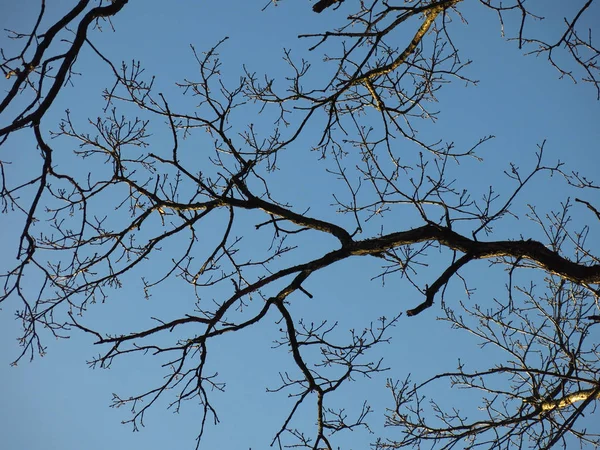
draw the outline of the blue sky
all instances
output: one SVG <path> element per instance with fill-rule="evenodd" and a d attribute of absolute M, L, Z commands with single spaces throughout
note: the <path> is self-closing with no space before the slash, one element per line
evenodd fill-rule
<path fill-rule="evenodd" d="M 422 123 L 421 134 L 467 147 L 488 134 L 497 136 L 480 150 L 483 163 L 467 162 L 455 169 L 460 181 L 478 198 L 493 184 L 503 194 L 512 188 L 502 173 L 511 161 L 524 168 L 534 165 L 536 146 L 546 140 L 546 161 L 563 160 L 568 168 L 595 177 L 600 166 L 598 121 L 600 108 L 592 86 L 561 79 L 543 57 L 525 57 L 514 43 L 501 38 L 497 17 L 477 4 L 469 4 L 463 10 L 467 23 L 453 22 L 454 42 L 473 63 L 466 69 L 469 76 L 480 81 L 476 87 L 455 82 L 443 87 L 438 96 L 439 119 L 434 125 Z M 46 335 L 47 355 L 9 367 L 19 351 L 15 338 L 20 331 L 13 314 L 18 303 L 7 303 L 0 310 L 0 391 L 3 406 L 0 410 L 0 429 L 5 447 L 10 450 L 69 450 L 193 448 L 201 411 L 190 403 L 177 415 L 165 409 L 168 397 L 150 411 L 139 434 L 119 422 L 128 419 L 128 411 L 108 408 L 113 393 L 132 394 L 159 381 L 164 374 L 152 358 L 133 357 L 116 362 L 110 370 L 90 370 L 85 362 L 100 352 L 89 337 L 75 332 L 70 339 L 57 341 Z M 175 4 L 150 0 L 142 3 L 131 1 L 113 21 L 114 34 L 108 25 L 91 35 L 93 42 L 115 62 L 141 60 L 149 76 L 155 75 L 157 88 L 175 105 L 183 108 L 195 104 L 192 98 L 181 99 L 175 82 L 198 75 L 190 44 L 202 52 L 223 38 L 230 37 L 220 48 L 223 82 L 233 84 L 242 74 L 242 68 L 279 77 L 286 76 L 282 48 L 291 48 L 296 57 L 306 56 L 310 40 L 297 40 L 297 34 L 323 31 L 341 13 L 313 14 L 309 3 L 287 0 L 261 11 L 266 2 L 229 1 L 225 2 L 180 1 Z M 294 369 L 285 348 L 272 349 L 279 328 L 274 317 L 261 326 L 218 339 L 211 353 L 211 366 L 228 386 L 226 392 L 211 394 L 222 423 L 207 430 L 201 448 L 266 449 L 292 404 L 285 394 L 265 394 L 265 388 L 276 386 L 279 371 Z M 365 395 L 373 405 L 372 429 L 381 432 L 384 408 L 392 405 L 385 384 L 386 377 L 423 379 L 439 371 L 454 370 L 458 358 L 484 363 L 495 356 L 437 319 L 439 304 L 414 319 L 403 316 L 392 333 L 392 342 L 379 350 L 392 370 L 370 380 L 359 379 L 338 394 L 339 400 L 359 408 Z M 340 321 L 340 330 L 363 327 L 383 315 L 390 317 L 422 301 L 401 279 L 370 280 L 379 273 L 380 261 L 362 258 L 345 261 L 311 277 L 305 286 L 315 297 L 311 300 L 298 293 L 292 298 L 292 310 L 317 323 L 324 317 Z M 172 281 L 155 289 L 149 301 L 140 292 L 139 276 L 160 277 L 160 261 L 133 273 L 122 289 L 115 291 L 107 304 L 91 306 L 85 319 L 115 333 L 148 327 L 154 314 L 169 320 L 186 313 L 194 302 L 189 290 Z M 306 150 L 313 138 L 300 139 L 280 160 L 280 170 L 272 175 L 272 185 L 282 200 L 289 199 L 299 213 L 310 207 L 312 214 L 350 225 L 352 219 L 334 214 L 332 192 L 342 188 L 318 166 L 328 165 Z M 81 125 L 102 113 L 102 89 L 107 86 L 109 73 L 88 47 L 77 60 L 76 70 L 83 74 L 62 92 L 44 123 L 47 131 L 55 128 L 67 108 Z M 541 179 L 527 188 L 514 207 L 521 215 L 531 203 L 544 214 L 569 197 L 580 195 L 554 179 Z M 479 303 L 503 293 L 503 279 L 482 261 L 468 268 Z M 11 160 L 16 173 L 27 173 L 36 151 L 26 133 L 18 133 L 0 152 L 2 161 Z M 0 27 L 25 31 L 34 21 L 37 1 L 0 5 Z M 14 261 L 18 218 L 3 214 L 0 261 L 2 271 Z M 495 238 L 541 237 L 538 229 L 524 218 L 504 220 Z M 316 236 L 294 257 L 301 261 L 330 250 L 331 240 Z M 373 230 L 383 224 L 387 232 L 417 225 L 411 218 L 390 215 L 373 224 Z M 374 436 L 359 431 L 341 437 L 342 448 L 367 448 Z M 158 120 L 150 141 L 159 148 L 169 147 L 168 129 Z M 435 278 L 443 263 L 434 259 L 418 280 L 424 284 Z M 68 7 L 71 2 L 55 2 L 49 6 L 48 23 Z M 254 228 L 256 217 L 248 213 L 239 229 L 240 236 Z M 574 221 L 590 222 L 589 210 L 574 208 Z M 218 219 L 204 228 L 208 240 L 223 225 Z M 312 424 L 311 404 L 306 405 L 298 423 Z M 554 35 L 560 22 L 550 17 L 547 32 Z M 553 1 L 551 17 L 561 17 L 558 3 Z M 260 127 L 268 127 L 267 119 L 251 115 Z M 583 199 L 600 204 L 598 192 Z M 586 419 L 597 424 L 600 418 L 597 411 Z M 1 47 L 11 48 L 12 43 L 1 36 Z M 266 231 L 247 238 L 268 239 Z M 77 145 L 58 140 L 66 150 Z M 454 297 L 465 300 L 459 285 Z M 0 86 L 4 91 L 9 82 L 2 80 Z M 170 249 L 166 249 L 163 262 L 168 260 Z M 593 17 L 600 19 L 597 4 Z M 248 117 L 235 117 L 242 124 Z M 191 150 L 197 143 L 187 142 Z"/>

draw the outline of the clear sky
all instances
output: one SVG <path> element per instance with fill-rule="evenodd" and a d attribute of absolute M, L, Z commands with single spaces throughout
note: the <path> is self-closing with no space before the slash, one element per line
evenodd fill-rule
<path fill-rule="evenodd" d="M 478 86 L 465 86 L 458 81 L 443 87 L 438 96 L 439 120 L 433 125 L 422 124 L 421 132 L 467 148 L 486 134 L 497 137 L 481 148 L 482 163 L 468 162 L 454 172 L 475 197 L 483 195 L 491 183 L 503 194 L 512 188 L 503 174 L 511 161 L 524 168 L 535 165 L 535 150 L 545 140 L 546 161 L 562 160 L 568 168 L 596 178 L 600 164 L 600 105 L 591 86 L 562 79 L 543 57 L 525 57 L 515 44 L 502 38 L 496 16 L 475 2 L 462 8 L 466 21 L 453 23 L 454 43 L 473 63 L 465 69 L 470 78 L 479 80 Z M 129 418 L 127 410 L 109 408 L 113 392 L 127 396 L 159 381 L 164 372 L 151 358 L 134 357 L 116 362 L 110 370 L 90 370 L 85 362 L 100 352 L 89 337 L 75 331 L 69 340 L 55 340 L 46 335 L 47 356 L 9 366 L 20 351 L 16 341 L 20 325 L 13 319 L 17 303 L 7 302 L 0 312 L 0 430 L 3 448 L 8 450 L 193 449 L 201 411 L 190 403 L 177 415 L 165 409 L 168 398 L 151 409 L 139 434 L 119 422 Z M 221 47 L 223 83 L 235 83 L 245 66 L 253 73 L 284 77 L 283 48 L 291 49 L 295 57 L 318 57 L 306 51 L 312 42 L 296 36 L 325 30 L 340 11 L 314 15 L 309 2 L 286 0 L 260 11 L 268 1 L 131 1 L 111 24 L 91 33 L 91 40 L 115 62 L 140 60 L 149 75 L 156 75 L 157 92 L 163 92 L 173 106 L 189 107 L 195 100 L 180 98 L 175 82 L 198 75 L 190 44 L 204 52 L 226 36 L 230 38 Z M 269 325 L 222 337 L 214 345 L 211 366 L 228 386 L 224 393 L 211 393 L 222 423 L 208 428 L 201 449 L 266 449 L 292 404 L 285 394 L 265 394 L 266 388 L 276 386 L 279 372 L 292 368 L 286 349 L 271 348 L 280 328 L 272 319 Z M 359 379 L 337 395 L 358 408 L 366 396 L 373 405 L 372 426 L 374 432 L 382 431 L 384 408 L 392 405 L 384 384 L 387 377 L 403 380 L 409 372 L 417 380 L 456 368 L 457 358 L 485 363 L 494 355 L 437 319 L 440 305 L 414 318 L 403 316 L 392 333 L 392 342 L 380 350 L 391 370 L 369 380 Z M 341 329 L 361 328 L 385 314 L 388 318 L 423 301 L 400 279 L 370 280 L 379 273 L 380 261 L 361 258 L 345 261 L 311 277 L 305 286 L 315 297 L 311 300 L 296 292 L 292 309 L 317 322 L 325 318 L 339 321 Z M 159 314 L 167 321 L 187 312 L 194 301 L 189 290 L 172 283 L 156 288 L 148 301 L 141 294 L 139 276 L 159 277 L 161 267 L 144 266 L 144 272 L 133 274 L 105 305 L 92 305 L 85 319 L 117 334 L 149 326 L 151 316 Z M 312 139 L 300 139 L 280 162 L 280 170 L 273 175 L 271 189 L 299 213 L 311 207 L 311 214 L 337 221 L 331 193 L 340 187 L 324 171 L 306 174 L 320 163 L 307 149 Z M 109 73 L 88 47 L 76 62 L 75 71 L 82 73 L 61 94 L 44 123 L 46 131 L 54 130 L 68 108 L 79 123 L 102 114 L 102 89 L 110 84 Z M 529 203 L 545 214 L 576 193 L 553 179 L 543 179 L 527 188 L 514 207 L 522 215 Z M 38 1 L 0 2 L 0 28 L 26 31 L 35 20 Z M 488 264 L 480 262 L 469 268 L 478 303 L 503 293 L 504 279 L 488 271 Z M 0 159 L 13 162 L 16 172 L 32 170 L 27 164 L 38 152 L 24 132 L 17 134 L 8 146 L 0 147 Z M 4 214 L 0 218 L 0 268 L 3 272 L 14 261 L 18 219 Z M 541 238 L 538 230 L 524 218 L 504 221 L 494 238 Z M 337 444 L 346 449 L 365 449 L 374 436 L 357 431 L 343 436 Z M 300 261 L 331 250 L 331 241 L 317 237 L 295 256 Z M 548 34 L 557 34 L 563 2 L 549 2 Z M 412 219 L 389 215 L 382 223 L 387 231 L 408 229 L 416 224 Z M 168 129 L 158 120 L 151 139 L 154 146 L 170 147 Z M 68 8 L 72 2 L 48 2 L 46 25 Z M 424 284 L 433 280 L 442 266 L 433 259 L 419 281 Z M 590 221 L 589 210 L 574 208 L 573 221 Z M 600 416 L 597 411 L 586 419 L 598 431 Z M 300 417 L 312 424 L 311 402 Z M 236 117 L 266 126 L 267 121 L 258 117 Z M 9 49 L 16 44 L 1 35 L 0 46 Z M 216 234 L 220 224 L 216 221 L 203 232 Z M 600 207 L 600 194 L 584 198 Z M 77 146 L 60 140 L 65 152 Z M 464 300 L 464 293 L 456 286 L 456 300 Z M 255 224 L 252 214 L 246 219 L 249 230 Z M 592 16 L 600 22 L 598 4 Z M 5 90 L 10 82 L 1 80 L 0 89 Z M 346 216 L 339 223 L 352 224 Z"/>

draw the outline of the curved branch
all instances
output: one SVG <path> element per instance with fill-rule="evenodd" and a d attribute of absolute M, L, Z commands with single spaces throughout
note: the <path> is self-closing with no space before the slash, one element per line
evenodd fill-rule
<path fill-rule="evenodd" d="M 449 229 L 435 225 L 427 225 L 411 230 L 393 233 L 376 238 L 355 242 L 352 246 L 351 253 L 356 255 L 365 254 L 374 254 L 394 247 L 428 241 L 435 241 L 448 248 L 472 255 L 472 259 L 479 259 L 499 257 L 507 257 L 527 259 L 535 263 L 548 272 L 577 283 L 587 283 L 596 284 L 600 283 L 600 264 L 588 266 L 570 261 L 559 254 L 547 248 L 540 242 L 531 240 L 505 241 L 493 241 L 485 242 L 472 240 Z"/>
<path fill-rule="evenodd" d="M 88 28 L 93 21 L 99 18 L 114 16 L 127 4 L 129 0 L 113 0 L 110 5 L 94 8 L 87 13 L 80 22 L 72 44 L 68 51 L 64 54 L 62 63 L 46 96 L 36 110 L 24 117 L 20 114 L 12 124 L 0 129 L 0 137 L 33 123 L 38 123 L 52 104 L 65 83 L 66 78 L 82 47 L 86 40 Z M 77 6 L 58 22 L 46 33 L 31 62 L 26 65 L 26 69 L 20 73 L 8 94 L 0 106 L 0 112 L 6 108 L 17 94 L 21 85 L 32 71 L 39 65 L 44 53 L 50 45 L 57 33 L 85 9 L 90 0 L 83 0 Z"/>

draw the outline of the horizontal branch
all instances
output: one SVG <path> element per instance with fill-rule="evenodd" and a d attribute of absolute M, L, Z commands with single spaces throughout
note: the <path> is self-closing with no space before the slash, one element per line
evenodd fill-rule
<path fill-rule="evenodd" d="M 557 399 L 544 400 L 540 405 L 541 410 L 546 411 L 550 411 L 556 409 L 561 409 L 569 406 L 573 404 L 578 402 L 583 401 L 590 399 L 600 399 L 600 387 L 590 388 L 591 389 L 580 390 L 567 395 L 561 398 Z"/>
<path fill-rule="evenodd" d="M 600 283 L 600 264 L 588 266 L 570 261 L 559 254 L 547 248 L 540 242 L 531 240 L 505 241 L 495 241 L 485 242 L 472 240 L 449 229 L 434 225 L 426 225 L 412 230 L 393 233 L 379 237 L 353 243 L 350 252 L 355 255 L 368 254 L 373 254 L 395 247 L 429 241 L 435 241 L 448 248 L 472 255 L 472 259 L 478 259 L 500 257 L 520 258 L 532 261 L 548 272 L 574 282 L 596 284 Z"/>

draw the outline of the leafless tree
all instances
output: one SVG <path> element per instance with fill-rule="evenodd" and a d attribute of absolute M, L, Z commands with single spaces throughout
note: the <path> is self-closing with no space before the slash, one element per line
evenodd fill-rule
<path fill-rule="evenodd" d="M 236 86 L 221 81 L 220 42 L 205 53 L 194 50 L 200 78 L 177 82 L 185 95 L 194 96 L 194 109 L 177 109 L 173 100 L 157 92 L 139 62 L 117 63 L 94 45 L 94 29 L 107 24 L 125 8 L 140 8 L 139 2 L 82 0 L 48 29 L 40 29 L 47 10 L 42 0 L 38 19 L 29 32 L 11 31 L 10 36 L 23 44 L 19 53 L 0 55 L 8 87 L 0 105 L 0 191 L 3 213 L 20 223 L 16 264 L 1 275 L 4 309 L 15 308 L 23 326 L 21 360 L 45 352 L 44 335 L 63 337 L 82 332 L 93 335 L 104 350 L 90 365 L 108 368 L 114 360 L 141 353 L 169 372 L 150 390 L 114 399 L 115 405 L 131 405 L 134 428 L 158 399 L 167 395 L 176 409 L 186 400 L 198 401 L 204 413 L 198 437 L 219 414 L 211 402 L 211 390 L 225 388 L 206 363 L 217 337 L 275 321 L 280 331 L 274 346 L 288 349 L 294 370 L 281 369 L 281 383 L 269 389 L 290 394 L 295 402 L 273 435 L 272 446 L 334 449 L 337 432 L 369 426 L 370 407 L 367 402 L 349 418 L 342 407 L 329 405 L 330 394 L 357 377 L 372 377 L 388 367 L 372 350 L 388 340 L 403 311 L 344 334 L 329 316 L 317 322 L 304 321 L 296 297 L 314 298 L 305 282 L 314 274 L 353 257 L 374 257 L 381 263 L 380 279 L 396 274 L 409 282 L 421 298 L 416 304 L 402 304 L 406 316 L 416 316 L 437 302 L 444 318 L 458 334 L 462 329 L 503 356 L 492 367 L 471 369 L 467 359 L 454 372 L 440 373 L 423 382 L 388 380 L 394 403 L 386 416 L 394 437 L 379 437 L 374 447 L 491 448 L 566 447 L 569 436 L 595 447 L 600 445 L 598 430 L 581 430 L 578 419 L 595 408 L 600 395 L 599 302 L 600 262 L 586 238 L 597 233 L 600 217 L 597 203 L 585 199 L 600 186 L 560 162 L 547 162 L 540 143 L 535 164 L 526 171 L 507 162 L 506 175 L 515 188 L 509 193 L 490 192 L 478 201 L 456 179 L 456 162 L 477 158 L 478 149 L 493 137 L 487 135 L 466 149 L 420 138 L 416 129 L 437 117 L 432 105 L 441 86 L 453 80 L 473 84 L 453 43 L 450 23 L 461 20 L 461 0 L 318 1 L 313 10 L 344 22 L 328 31 L 300 36 L 318 59 L 326 52 L 326 76 L 313 77 L 310 63 L 285 52 L 289 75 L 276 80 L 247 68 Z M 598 51 L 581 22 L 598 4 L 592 0 L 572 2 L 573 14 L 553 41 L 536 37 L 528 26 L 541 15 L 522 0 L 480 0 L 478 4 L 518 31 L 511 38 L 528 53 L 544 56 L 562 77 L 585 81 L 600 99 Z M 89 324 L 89 306 L 119 295 L 118 287 L 140 277 L 150 267 L 162 268 L 157 279 L 142 277 L 141 296 L 150 296 L 159 285 L 186 285 L 197 297 L 195 308 L 178 317 L 155 317 L 156 325 L 113 333 Z M 80 67 L 76 60 L 85 47 L 113 72 L 105 90 L 103 118 L 81 122 L 68 112 L 60 124 L 47 123 L 46 115 Z M 311 149 L 315 165 L 336 184 L 334 207 L 317 215 L 293 205 L 297 199 L 284 197 L 275 177 L 283 159 L 294 146 Z M 517 230 L 507 239 L 494 239 L 526 185 L 550 175 L 583 192 L 575 202 L 564 200 L 553 214 L 542 215 L 532 207 L 527 215 L 539 225 L 540 233 L 530 237 Z M 493 302 L 473 296 L 462 304 L 445 293 L 450 282 L 462 284 L 471 293 L 466 267 L 483 259 L 506 275 L 506 288 Z M 11 137 L 31 133 L 41 155 L 26 172 L 13 175 L 9 162 Z M 430 392 L 440 382 L 479 393 L 480 408 L 468 417 Z M 294 427 L 301 405 L 312 402 L 317 407 L 315 432 Z M 169 150 L 154 144 L 148 121 L 162 118 L 172 139 Z M 589 223 L 573 225 L 569 218 L 573 207 L 589 212 Z M 434 253 L 445 266 L 437 275 L 424 268 Z M 70 155 L 55 146 L 66 142 L 78 146 Z M 259 113 L 272 121 L 247 122 Z M 411 218 L 404 223 L 393 220 L 400 214 Z M 423 272 L 433 279 L 423 286 Z"/>

